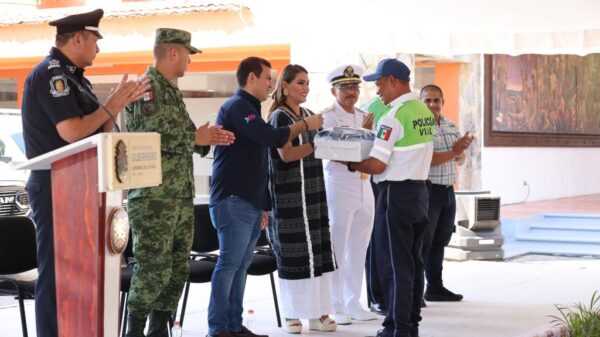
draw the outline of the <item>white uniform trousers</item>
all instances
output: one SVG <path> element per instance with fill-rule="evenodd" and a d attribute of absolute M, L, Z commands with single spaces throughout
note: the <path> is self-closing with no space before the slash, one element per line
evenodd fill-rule
<path fill-rule="evenodd" d="M 337 177 L 325 174 L 327 198 L 334 251 L 338 267 L 333 274 L 333 308 L 335 313 L 342 313 L 351 314 L 364 310 L 359 302 L 364 274 L 364 268 L 366 257 L 366 252 L 372 232 L 374 216 L 374 199 L 371 185 L 368 179 L 362 180 L 356 177 Z"/>

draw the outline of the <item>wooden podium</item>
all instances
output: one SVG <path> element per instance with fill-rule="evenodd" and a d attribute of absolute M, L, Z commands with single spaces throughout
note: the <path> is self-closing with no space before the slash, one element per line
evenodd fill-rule
<path fill-rule="evenodd" d="M 92 136 L 12 167 L 16 169 L 45 170 L 51 169 L 54 225 L 55 269 L 56 276 L 58 328 L 60 337 L 117 337 L 119 332 L 120 255 L 127 245 L 129 227 L 126 213 L 122 206 L 122 189 L 155 186 L 161 183 L 160 135 L 156 133 L 103 133 Z"/>

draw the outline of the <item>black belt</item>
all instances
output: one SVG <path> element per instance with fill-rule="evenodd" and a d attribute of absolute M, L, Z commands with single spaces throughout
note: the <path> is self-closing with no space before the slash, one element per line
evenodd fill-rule
<path fill-rule="evenodd" d="M 453 185 L 447 185 L 435 184 L 431 183 L 430 185 L 432 188 L 447 189 L 453 188 Z"/>
<path fill-rule="evenodd" d="M 426 181 L 424 180 L 417 180 L 405 179 L 407 180 L 397 181 L 385 181 L 380 183 L 393 184 L 411 184 L 426 185 Z"/>

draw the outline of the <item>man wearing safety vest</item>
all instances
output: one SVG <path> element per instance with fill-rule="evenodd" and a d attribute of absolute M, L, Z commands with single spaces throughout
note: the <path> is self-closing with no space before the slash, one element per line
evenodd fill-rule
<path fill-rule="evenodd" d="M 374 181 L 378 184 L 380 190 L 376 203 L 374 238 L 377 249 L 377 266 L 388 311 L 381 330 L 377 333 L 377 337 L 418 337 L 418 331 L 424 282 L 421 253 L 423 234 L 427 224 L 428 191 L 425 183 L 430 167 L 433 150 L 433 139 L 435 119 L 431 112 L 410 89 L 410 70 L 405 64 L 395 59 L 383 59 L 378 65 L 375 73 L 362 77 L 366 81 L 376 81 L 378 94 L 386 106 L 386 110 L 378 120 L 376 128 L 377 134 L 370 157 L 359 163 L 347 162 L 348 170 L 374 174 Z"/>

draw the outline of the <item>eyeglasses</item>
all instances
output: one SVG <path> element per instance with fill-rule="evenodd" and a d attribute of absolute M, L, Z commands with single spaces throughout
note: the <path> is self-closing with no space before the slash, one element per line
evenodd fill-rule
<path fill-rule="evenodd" d="M 338 89 L 345 92 L 356 91 L 360 91 L 360 86 L 358 85 L 354 85 L 351 84 L 347 85 L 343 85 L 337 86 Z"/>

